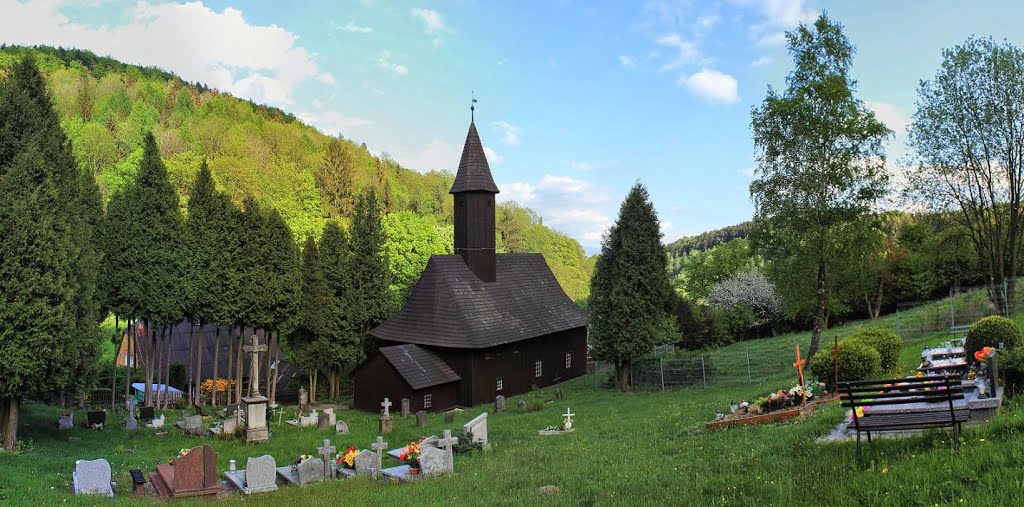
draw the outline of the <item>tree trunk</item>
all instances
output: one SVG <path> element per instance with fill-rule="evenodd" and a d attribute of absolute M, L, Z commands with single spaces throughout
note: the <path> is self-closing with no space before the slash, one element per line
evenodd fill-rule
<path fill-rule="evenodd" d="M 275 359 L 273 363 L 273 368 L 274 372 L 272 377 L 272 381 L 268 388 L 270 391 L 270 404 L 273 405 L 276 403 L 276 394 L 277 382 L 279 374 L 280 360 L 280 342 L 279 331 L 274 333 L 275 337 Z"/>
<path fill-rule="evenodd" d="M 201 389 L 202 379 L 202 354 L 204 346 L 203 343 L 203 337 L 204 335 L 202 326 L 202 322 L 200 322 L 200 331 L 197 337 L 196 365 L 195 366 L 195 383 L 194 387 L 195 391 L 196 405 L 201 405 L 202 403 Z"/>
<path fill-rule="evenodd" d="M 271 356 L 271 333 L 269 330 L 265 330 L 265 334 L 267 350 L 265 356 L 265 369 L 266 375 L 260 377 L 265 379 L 266 389 L 264 393 L 265 396 L 269 396 L 270 392 L 271 372 L 272 357 Z"/>
<path fill-rule="evenodd" d="M 219 324 L 216 328 L 215 337 L 215 345 L 213 363 L 212 379 L 211 398 L 211 406 L 216 408 L 217 388 L 217 381 L 220 346 L 220 328 Z"/>
<path fill-rule="evenodd" d="M 173 327 L 165 328 L 165 340 L 166 344 L 165 363 L 165 367 L 166 369 L 164 377 L 163 409 L 166 410 L 169 404 L 170 384 L 169 386 L 170 377 L 169 379 L 173 336 Z"/>
<path fill-rule="evenodd" d="M 228 380 L 226 390 L 226 395 L 225 404 L 231 404 L 233 399 L 234 391 L 237 387 L 237 379 L 235 378 L 234 359 L 234 343 L 232 335 L 234 327 L 229 325 L 227 333 L 228 351 L 227 349 L 229 363 L 227 369 L 226 376 Z"/>
<path fill-rule="evenodd" d="M 125 347 L 127 350 L 128 343 L 127 339 L 123 339 L 124 335 L 122 334 L 122 340 L 119 340 L 112 366 L 112 378 L 111 401 L 111 410 L 115 410 L 115 402 L 117 390 L 117 371 L 116 369 L 118 360 L 121 355 L 121 342 L 125 342 Z M 117 332 L 119 329 L 119 321 L 117 316 L 115 316 L 115 339 L 117 336 Z M 127 385 L 126 390 L 127 392 Z"/>
<path fill-rule="evenodd" d="M 245 371 L 243 367 L 243 338 L 244 328 L 240 323 L 238 328 L 236 358 L 236 371 L 237 387 L 235 395 L 235 404 L 241 403 L 243 380 L 245 377 Z M 252 379 L 252 372 L 249 372 L 249 378 Z"/>
<path fill-rule="evenodd" d="M 165 349 L 166 335 L 166 328 L 164 327 L 160 329 L 159 337 L 159 341 L 157 345 L 157 359 L 154 364 L 156 370 L 155 375 L 156 379 L 154 396 L 155 400 L 155 407 L 158 409 L 162 409 L 161 405 L 162 395 L 160 386 L 164 383 L 163 378 L 163 362 Z"/>
<path fill-rule="evenodd" d="M 825 313 L 827 305 L 826 290 L 826 267 L 824 257 L 819 257 L 818 264 L 817 286 L 816 299 L 816 307 L 814 325 L 812 333 L 810 346 L 808 352 L 807 357 L 812 357 L 818 351 L 820 344 L 820 337 L 825 321 Z"/>
<path fill-rule="evenodd" d="M 125 388 L 127 396 L 132 394 L 130 390 L 131 389 L 132 375 L 137 361 L 136 357 L 138 353 L 137 348 L 137 321 L 130 319 L 128 324 L 130 329 L 127 348 L 128 350 L 128 356 L 126 359 L 126 384 Z"/>
<path fill-rule="evenodd" d="M 625 360 L 620 362 L 616 362 L 615 367 L 615 383 L 617 391 L 624 393 L 631 391 L 630 372 L 631 368 L 631 364 Z"/>
<path fill-rule="evenodd" d="M 190 406 L 194 405 L 193 389 L 195 381 L 194 371 L 195 335 L 194 333 L 195 327 L 194 323 L 190 318 L 189 323 L 189 338 L 188 375 L 187 381 L 186 383 L 188 392 L 187 395 L 187 405 Z"/>
<path fill-rule="evenodd" d="M 5 439 L 5 436 L 7 432 L 8 422 L 6 416 L 7 412 L 7 408 L 11 400 L 10 398 L 0 398 L 0 446 Z"/>
<path fill-rule="evenodd" d="M 5 450 L 10 451 L 16 450 L 17 442 L 17 429 L 21 399 L 20 397 L 7 398 L 3 405 L 6 410 L 0 412 L 0 416 L 4 420 L 3 446 Z"/>
<path fill-rule="evenodd" d="M 146 323 L 146 327 L 149 331 L 151 339 L 145 367 L 145 373 L 146 377 L 145 388 L 144 403 L 146 407 L 154 406 L 154 399 L 152 391 L 153 385 L 154 362 L 156 357 L 157 337 L 155 329 L 147 318 Z"/>

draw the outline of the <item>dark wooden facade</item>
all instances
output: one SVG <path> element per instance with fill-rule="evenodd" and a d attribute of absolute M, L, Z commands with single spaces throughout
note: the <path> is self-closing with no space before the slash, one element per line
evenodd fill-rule
<path fill-rule="evenodd" d="M 441 410 L 454 393 L 452 404 L 467 406 L 492 402 L 497 395 L 513 396 L 586 374 L 587 346 L 586 313 L 566 296 L 540 253 L 495 253 L 495 195 L 500 192 L 493 181 L 475 125 L 471 123 L 456 178 L 450 191 L 454 199 L 454 255 L 433 255 L 402 309 L 368 333 L 381 345 L 380 351 L 361 366 L 355 374 L 355 408 L 376 412 L 383 397 L 412 400 L 414 409 L 425 394 L 431 394 L 433 410 Z"/>
<path fill-rule="evenodd" d="M 409 398 L 412 412 L 423 410 L 430 412 L 447 410 L 458 405 L 458 381 L 417 389 L 410 386 L 392 364 L 382 354 L 376 354 L 356 371 L 354 378 L 355 384 L 361 387 L 354 392 L 353 405 L 355 409 L 371 412 L 379 412 L 382 408 L 380 404 L 387 397 L 394 403 L 392 410 L 396 411 L 402 398 Z M 427 394 L 431 397 L 431 407 L 425 407 L 424 403 Z"/>

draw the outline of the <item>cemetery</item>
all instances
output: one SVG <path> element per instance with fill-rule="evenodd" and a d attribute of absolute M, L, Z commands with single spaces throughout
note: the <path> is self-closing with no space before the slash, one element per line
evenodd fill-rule
<path fill-rule="evenodd" d="M 500 172 L 505 198 L 491 171 L 505 162 L 480 136 L 504 129 L 501 149 L 512 163 L 520 129 L 497 118 L 476 124 L 477 94 L 470 92 L 468 128 L 456 170 L 413 171 L 374 147 L 302 123 L 302 115 L 234 98 L 220 88 L 73 49 L 0 45 L 0 262 L 0 397 L 0 505 L 10 505 L 898 505 L 1024 505 L 1024 290 L 1018 289 L 1019 249 L 1024 243 L 1024 169 L 1016 107 L 1024 102 L 1024 49 L 978 37 L 946 51 L 936 81 L 921 80 L 914 118 L 885 124 L 892 111 L 859 98 L 851 64 L 856 48 L 827 13 L 799 12 L 799 18 L 747 28 L 758 46 L 784 46 L 794 60 L 783 89 L 768 85 L 764 100 L 748 109 L 757 166 L 747 170 L 753 220 L 668 244 L 663 232 L 672 227 L 652 202 L 664 190 L 635 181 L 613 221 L 589 208 L 615 200 L 585 180 L 548 174 L 535 186 Z M 554 227 L 584 216 L 601 253 L 589 253 L 514 199 L 584 202 L 548 216 Z M 884 146 L 898 136 L 911 148 L 903 197 L 920 199 L 922 211 L 884 210 L 893 186 Z M 675 83 L 723 108 L 740 101 L 735 77 L 706 68 Z M 414 8 L 439 52 L 455 34 L 435 11 Z M 698 48 L 673 33 L 654 42 L 683 53 L 675 64 L 657 62 L 661 72 L 692 64 Z M 282 161 L 305 181 L 298 190 L 277 174 L 247 174 Z M 410 72 L 385 50 L 375 63 L 399 76 Z M 564 162 L 578 172 L 619 163 Z M 356 35 L 374 32 L 351 21 L 340 30 Z M 699 34 L 719 21 L 717 13 L 700 20 Z M 622 69 L 643 66 L 622 54 Z M 456 161 L 442 140 L 433 147 Z M 371 120 L 343 118 L 357 128 Z"/>

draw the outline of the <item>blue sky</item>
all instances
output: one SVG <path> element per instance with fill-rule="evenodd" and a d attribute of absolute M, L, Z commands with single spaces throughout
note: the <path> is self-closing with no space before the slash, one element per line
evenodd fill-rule
<path fill-rule="evenodd" d="M 478 97 L 477 122 L 502 199 L 514 199 L 539 211 L 548 225 L 574 236 L 592 253 L 630 186 L 638 180 L 647 185 L 663 223 L 666 241 L 749 219 L 753 210 L 747 190 L 754 161 L 749 123 L 751 107 L 762 101 L 767 85 L 781 86 L 790 65 L 781 33 L 825 11 L 845 26 L 845 32 L 858 49 L 853 65 L 860 96 L 896 133 L 888 151 L 895 161 L 905 154 L 905 124 L 913 112 L 918 80 L 933 76 L 941 60 L 941 51 L 976 33 L 1024 45 L 1015 24 L 1024 9 L 1013 2 L 835 1 L 528 1 L 502 2 L 459 0 L 435 2 L 373 1 L 238 2 L 215 0 L 186 3 L 88 0 L 0 1 L 0 42 L 24 44 L 49 44 L 85 48 L 132 63 L 155 65 L 245 98 L 283 107 L 328 133 L 344 135 L 417 170 L 455 169 L 468 125 L 471 91 Z"/>

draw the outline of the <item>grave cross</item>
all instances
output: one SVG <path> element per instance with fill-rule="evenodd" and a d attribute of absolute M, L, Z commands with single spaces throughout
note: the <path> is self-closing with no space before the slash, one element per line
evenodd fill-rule
<path fill-rule="evenodd" d="M 458 444 L 458 438 L 452 436 L 450 430 L 444 430 L 443 438 L 437 440 L 437 443 L 443 447 L 448 457 L 451 458 L 453 457 L 453 453 L 452 446 Z"/>
<path fill-rule="evenodd" d="M 257 336 L 254 333 L 251 337 L 252 344 L 244 346 L 243 349 L 245 352 L 250 354 L 251 361 L 250 372 L 250 386 L 249 393 L 251 397 L 256 397 L 260 396 L 259 389 L 259 353 L 267 350 L 267 346 L 259 344 Z"/>
<path fill-rule="evenodd" d="M 562 416 L 566 418 L 563 428 L 566 432 L 572 428 L 572 422 L 571 417 L 575 416 L 575 414 L 570 412 L 572 411 L 567 407 L 567 412 Z"/>
<path fill-rule="evenodd" d="M 323 460 L 325 464 L 324 471 L 324 479 L 330 478 L 334 479 L 336 470 L 330 457 L 337 451 L 336 447 L 331 445 L 329 439 L 323 439 L 323 446 L 318 448 L 318 454 L 323 457 Z"/>
<path fill-rule="evenodd" d="M 383 441 L 383 437 L 378 436 L 375 443 L 371 444 L 371 448 L 377 455 L 375 463 L 377 464 L 378 470 L 382 463 L 382 455 L 383 451 L 387 449 L 388 443 Z"/>
<path fill-rule="evenodd" d="M 806 394 L 805 390 L 806 388 L 804 376 L 803 371 L 803 367 L 806 363 L 806 360 L 802 360 L 800 355 L 800 351 L 799 344 L 795 344 L 796 358 L 796 362 L 794 362 L 792 366 L 798 370 L 799 382 L 800 382 L 801 390 L 803 393 L 802 399 L 802 403 L 806 404 Z"/>
<path fill-rule="evenodd" d="M 388 399 L 390 398 L 385 398 L 383 402 L 381 404 L 384 410 L 383 415 L 385 417 L 389 417 L 389 407 L 393 405 L 393 403 Z"/>

